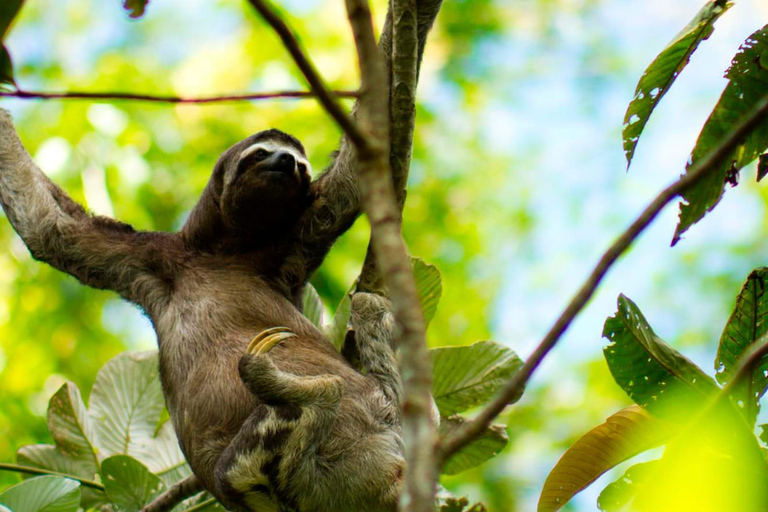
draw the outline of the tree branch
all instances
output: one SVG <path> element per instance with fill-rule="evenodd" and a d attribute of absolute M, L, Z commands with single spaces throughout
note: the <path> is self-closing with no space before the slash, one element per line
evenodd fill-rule
<path fill-rule="evenodd" d="M 404 388 L 403 409 L 403 425 L 405 446 L 406 476 L 401 505 L 402 509 L 415 512 L 433 511 L 436 473 L 433 457 L 435 434 L 430 415 L 431 363 L 425 340 L 425 326 L 412 271 L 401 232 L 401 218 L 389 164 L 389 124 L 390 119 L 388 78 L 385 63 L 376 45 L 368 0 L 346 0 L 347 10 L 356 45 L 361 74 L 360 120 L 366 132 L 370 134 L 371 144 L 357 147 L 359 161 L 358 172 L 362 206 L 371 223 L 371 239 L 378 267 L 392 303 L 393 313 L 398 330 L 398 345 L 402 351 L 401 374 Z M 393 9 L 393 22 L 395 27 L 408 10 L 407 3 Z"/>
<path fill-rule="evenodd" d="M 161 96 L 142 94 L 115 92 L 81 92 L 77 91 L 59 92 L 40 92 L 20 90 L 14 91 L 0 91 L 0 97 L 34 100 L 69 99 L 104 100 L 134 101 L 179 104 L 206 104 L 273 99 L 301 99 L 316 98 L 315 93 L 308 91 L 280 91 L 260 93 L 248 93 L 194 98 L 174 96 Z M 339 98 L 356 98 L 359 94 L 355 91 L 329 91 L 329 94 Z"/>
<path fill-rule="evenodd" d="M 140 512 L 167 512 L 171 510 L 178 504 L 184 500 L 203 490 L 202 484 L 197 477 L 193 474 L 176 483 L 149 503 L 142 508 Z"/>
<path fill-rule="evenodd" d="M 40 468 L 7 463 L 0 463 L 0 470 L 11 471 L 22 473 L 37 475 L 49 475 L 62 477 L 77 481 L 83 486 L 95 489 L 104 492 L 105 488 L 101 483 L 81 478 L 76 476 L 48 470 Z"/>
<path fill-rule="evenodd" d="M 684 176 L 661 192 L 629 227 L 609 248 L 603 255 L 587 279 L 521 369 L 505 386 L 499 395 L 472 421 L 467 423 L 453 435 L 443 440 L 438 447 L 438 462 L 441 464 L 485 430 L 494 418 L 500 414 L 509 402 L 511 398 L 520 392 L 544 358 L 556 344 L 577 314 L 583 309 L 611 267 L 668 203 L 697 183 L 727 158 L 749 133 L 757 127 L 768 115 L 768 94 L 756 106 L 745 120 L 729 134 L 727 138 L 704 158 L 696 162 Z"/>

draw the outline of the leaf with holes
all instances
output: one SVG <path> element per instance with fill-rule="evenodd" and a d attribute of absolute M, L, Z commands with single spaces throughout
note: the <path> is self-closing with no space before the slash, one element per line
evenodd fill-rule
<path fill-rule="evenodd" d="M 724 12 L 732 6 L 732 2 L 723 0 L 709 0 L 695 17 L 668 45 L 646 69 L 637 86 L 634 99 L 630 103 L 624 120 L 623 140 L 628 166 L 631 162 L 639 139 L 653 111 L 670 88 L 678 76 L 687 65 L 692 55 L 703 41 L 709 38 L 714 29 L 714 24 Z"/>
<path fill-rule="evenodd" d="M 500 344 L 490 341 L 481 341 L 469 346 L 459 347 L 441 347 L 430 350 L 433 367 L 432 393 L 441 415 L 447 417 L 485 403 L 522 367 L 523 363 L 514 351 Z M 517 401 L 522 393 L 511 399 L 510 403 Z"/>
<path fill-rule="evenodd" d="M 768 53 L 768 25 L 749 37 L 741 46 L 726 74 L 729 81 L 717 104 L 702 130 L 692 154 L 690 168 L 722 143 L 732 131 L 750 115 L 761 101 L 768 97 L 768 63 L 765 57 Z M 755 127 L 728 156 L 718 163 L 715 169 L 686 190 L 682 195 L 684 201 L 681 205 L 679 222 L 673 238 L 673 245 L 678 242 L 682 234 L 715 207 L 722 197 L 726 184 L 736 185 L 739 171 L 754 160 L 768 148 L 768 120 L 764 120 Z"/>
<path fill-rule="evenodd" d="M 711 397 L 720 390 L 713 380 L 691 361 L 657 337 L 636 305 L 627 297 L 620 295 L 618 299 L 618 311 L 614 316 L 607 318 L 602 335 L 611 341 L 604 349 L 604 355 L 614 379 L 636 403 L 663 417 L 681 417 L 698 408 L 702 399 Z"/>
<path fill-rule="evenodd" d="M 677 430 L 670 424 L 666 424 L 638 406 L 631 406 L 612 415 L 605 422 L 586 433 L 564 453 L 546 479 L 538 504 L 538 512 L 554 512 L 559 510 L 579 492 L 586 488 L 601 475 L 619 464 L 649 449 L 665 443 Z"/>
<path fill-rule="evenodd" d="M 103 457 L 119 454 L 126 454 L 138 457 L 146 452 L 144 447 L 154 436 L 164 403 L 159 377 L 157 355 L 156 351 L 136 353 L 127 352 L 120 354 L 105 364 L 98 373 L 90 398 L 90 412 L 94 421 Z"/>
<path fill-rule="evenodd" d="M 160 478 L 150 472 L 145 466 L 135 459 L 127 455 L 116 455 L 104 460 L 102 464 L 103 481 L 107 494 L 111 501 L 122 512 L 137 512 L 166 488 Z"/>
<path fill-rule="evenodd" d="M 442 473 L 448 475 L 455 475 L 484 463 L 495 456 L 506 447 L 508 440 L 505 425 L 493 424 L 474 439 L 470 443 L 448 459 L 443 466 Z M 454 433 L 465 423 L 465 419 L 457 415 L 441 418 L 439 430 L 440 437 L 446 437 Z"/>
<path fill-rule="evenodd" d="M 144 13 L 149 0 L 124 0 L 123 8 L 128 11 L 131 18 L 137 18 L 142 17 Z"/>
<path fill-rule="evenodd" d="M 435 265 L 428 264 L 419 258 L 411 258 L 411 262 L 414 274 L 414 277 L 420 302 L 422 307 L 425 324 L 427 327 L 435 314 L 442 294 L 442 284 L 440 272 Z"/>
<path fill-rule="evenodd" d="M 768 268 L 763 267 L 752 271 L 736 300 L 736 304 L 722 334 L 715 361 L 716 377 L 719 383 L 725 385 L 730 381 L 738 369 L 743 358 L 757 340 L 768 332 Z M 759 401 L 768 386 L 768 357 L 764 357 L 754 369 L 751 379 L 745 379 L 731 395 L 750 425 L 754 425 L 759 409 Z"/>
<path fill-rule="evenodd" d="M 307 318 L 317 327 L 321 327 L 323 320 L 323 306 L 319 294 L 311 284 L 307 283 L 303 292 L 302 302 L 303 314 Z"/>
<path fill-rule="evenodd" d="M 3 491 L 0 495 L 0 503 L 14 512 L 76 512 L 80 502 L 80 484 L 73 480 L 57 476 L 40 476 L 26 480 Z"/>
<path fill-rule="evenodd" d="M 74 383 L 66 382 L 50 400 L 48 411 L 48 427 L 59 451 L 77 463 L 86 464 L 90 473 L 97 473 L 99 465 L 97 443 L 97 435 L 94 424 L 82 400 L 79 389 Z"/>

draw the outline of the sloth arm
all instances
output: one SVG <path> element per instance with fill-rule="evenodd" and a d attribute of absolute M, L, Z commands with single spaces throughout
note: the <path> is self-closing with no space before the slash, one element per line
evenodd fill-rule
<path fill-rule="evenodd" d="M 158 292 L 163 269 L 169 267 L 164 248 L 170 238 L 166 233 L 137 233 L 131 226 L 106 217 L 92 216 L 46 176 L 34 163 L 20 141 L 8 112 L 0 108 L 0 201 L 7 217 L 30 251 L 33 257 L 73 276 L 88 286 L 116 291 L 128 300 L 147 306 L 147 301 L 159 299 Z"/>

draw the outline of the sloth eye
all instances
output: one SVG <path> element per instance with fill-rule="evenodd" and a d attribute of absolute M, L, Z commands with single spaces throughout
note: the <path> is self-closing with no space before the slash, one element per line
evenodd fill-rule
<path fill-rule="evenodd" d="M 302 163 L 298 163 L 298 170 L 301 172 L 305 172 L 307 171 L 307 167 L 306 165 Z"/>
<path fill-rule="evenodd" d="M 255 153 L 255 156 L 262 158 L 266 157 L 269 153 L 269 152 L 264 149 L 259 148 Z"/>

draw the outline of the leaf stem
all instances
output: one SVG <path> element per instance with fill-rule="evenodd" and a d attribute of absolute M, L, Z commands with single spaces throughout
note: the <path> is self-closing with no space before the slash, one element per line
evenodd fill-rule
<path fill-rule="evenodd" d="M 9 471 L 37 475 L 44 475 L 59 476 L 80 482 L 84 486 L 89 487 L 104 492 L 105 488 L 101 483 L 94 481 L 81 478 L 76 476 L 35 467 L 6 463 L 0 463 L 0 470 Z"/>
<path fill-rule="evenodd" d="M 185 512 L 196 512 L 216 503 L 217 500 L 215 498 L 211 498 L 209 499 L 204 501 L 198 504 L 187 509 L 186 510 Z"/>
<path fill-rule="evenodd" d="M 477 436 L 504 410 L 511 398 L 521 391 L 545 357 L 558 342 L 573 320 L 581 311 L 590 299 L 611 267 L 636 239 L 651 223 L 668 203 L 696 184 L 722 162 L 768 115 L 768 94 L 760 100 L 742 123 L 729 134 L 721 144 L 692 166 L 685 175 L 662 191 L 647 207 L 614 243 L 608 248 L 581 287 L 521 369 L 505 386 L 498 396 L 480 412 L 474 420 L 465 424 L 458 432 L 438 444 L 438 462 L 442 463 Z"/>

